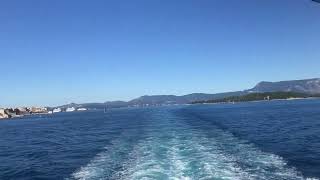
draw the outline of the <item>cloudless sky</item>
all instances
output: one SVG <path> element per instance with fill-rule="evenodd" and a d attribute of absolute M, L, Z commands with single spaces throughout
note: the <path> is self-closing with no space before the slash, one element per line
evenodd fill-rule
<path fill-rule="evenodd" d="M 276 81 L 320 77 L 320 5 L 310 0 L 146 0 L 94 0 L 90 1 L 70 0 L 2 0 L 0 7 L 0 106 L 41 105 L 56 105 L 73 102 L 103 102 L 109 100 L 128 100 L 142 95 L 165 94 L 181 95 L 196 92 L 212 93 L 248 89 L 260 81 Z"/>

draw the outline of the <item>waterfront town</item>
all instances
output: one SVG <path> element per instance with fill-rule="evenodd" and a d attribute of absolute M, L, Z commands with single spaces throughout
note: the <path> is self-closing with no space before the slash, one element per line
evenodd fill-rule
<path fill-rule="evenodd" d="M 50 108 L 42 107 L 20 107 L 16 108 L 0 108 L 0 119 L 14 118 L 21 117 L 28 115 L 37 114 L 50 114 L 62 112 L 66 112 L 81 111 L 85 111 L 88 109 L 84 108 L 79 108 L 77 109 L 73 107 L 65 108 L 67 109 L 58 108 L 54 108 L 51 110 Z"/>

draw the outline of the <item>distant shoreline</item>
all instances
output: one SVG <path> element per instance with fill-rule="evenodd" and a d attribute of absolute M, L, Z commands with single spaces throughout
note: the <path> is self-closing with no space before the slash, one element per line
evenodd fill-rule
<path fill-rule="evenodd" d="M 285 99 L 278 99 L 266 100 L 262 100 L 248 101 L 234 102 L 235 104 L 242 103 L 253 103 L 266 102 L 281 101 L 288 101 L 303 100 L 319 99 L 320 99 L 320 97 L 309 97 L 305 98 L 301 98 Z M 189 105 L 197 105 L 201 104 L 205 105 L 220 104 L 234 104 L 231 102 L 219 102 L 215 103 L 200 103 L 186 104 Z"/>
<path fill-rule="evenodd" d="M 243 102 L 260 102 L 277 101 L 281 100 L 286 101 L 296 100 L 307 99 L 315 99 L 320 98 L 320 96 L 318 95 L 311 95 L 299 93 L 291 92 L 268 92 L 266 93 L 253 93 L 241 96 L 233 96 L 220 99 L 209 100 L 205 101 L 197 101 L 190 103 L 193 104 L 231 104 Z"/>
<path fill-rule="evenodd" d="M 0 120 L 9 119 L 14 119 L 23 117 L 27 116 L 38 115 L 48 115 L 56 113 L 65 112 L 72 112 L 76 111 L 78 112 L 83 111 L 87 111 L 87 109 L 85 108 L 76 108 L 72 107 L 64 109 L 58 108 L 42 108 L 37 107 L 27 108 L 23 107 L 25 108 L 9 108 L 3 109 L 5 108 L 0 108 Z"/>

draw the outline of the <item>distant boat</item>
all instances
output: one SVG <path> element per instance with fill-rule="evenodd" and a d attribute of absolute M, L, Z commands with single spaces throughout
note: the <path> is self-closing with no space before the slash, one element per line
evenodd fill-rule
<path fill-rule="evenodd" d="M 75 111 L 75 108 L 73 107 L 69 107 L 71 108 L 67 108 L 66 111 L 67 112 L 71 112 Z"/>
<path fill-rule="evenodd" d="M 84 108 L 78 108 L 77 111 L 86 111 L 88 109 Z"/>
<path fill-rule="evenodd" d="M 54 112 L 52 111 L 48 111 L 48 114 L 52 114 Z"/>
<path fill-rule="evenodd" d="M 56 113 L 61 112 L 61 108 L 56 108 L 51 112 Z"/>

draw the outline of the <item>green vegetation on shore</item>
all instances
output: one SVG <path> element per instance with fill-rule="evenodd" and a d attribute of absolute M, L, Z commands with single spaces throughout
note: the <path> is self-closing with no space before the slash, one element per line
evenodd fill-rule
<path fill-rule="evenodd" d="M 219 103 L 236 102 L 240 102 L 257 101 L 266 100 L 283 99 L 300 98 L 319 97 L 320 97 L 319 95 L 311 95 L 302 93 L 292 92 L 266 92 L 264 93 L 251 93 L 246 95 L 238 96 L 232 96 L 220 99 L 209 100 L 205 101 L 198 101 L 192 102 L 192 104 L 211 103 Z"/>

